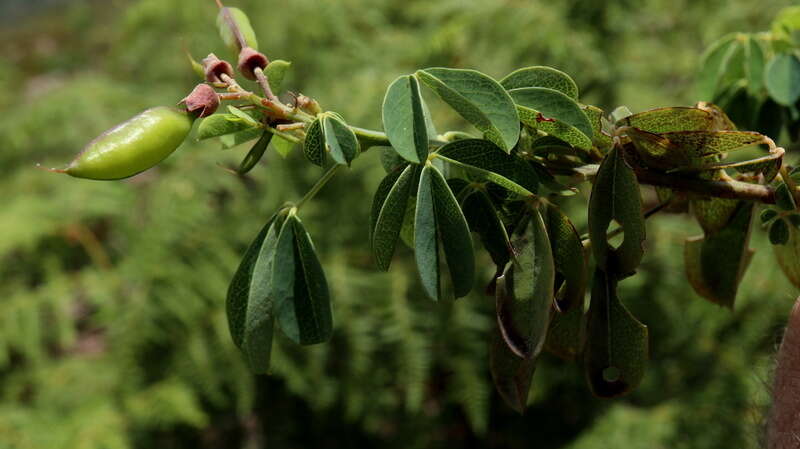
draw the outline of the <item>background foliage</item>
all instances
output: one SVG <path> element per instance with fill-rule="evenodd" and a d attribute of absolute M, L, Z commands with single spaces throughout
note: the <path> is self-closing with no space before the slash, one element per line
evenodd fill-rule
<path fill-rule="evenodd" d="M 164 164 L 128 182 L 106 183 L 73 180 L 32 169 L 35 163 L 60 166 L 92 136 L 149 105 L 175 103 L 195 82 L 181 51 L 184 44 L 198 57 L 209 51 L 226 56 L 214 27 L 215 6 L 176 0 L 118 0 L 107 2 L 78 1 L 20 16 L 0 29 L 0 124 L 0 191 L 5 192 L 0 218 L 0 398 L 0 448 L 271 447 L 438 446 L 592 448 L 678 448 L 757 447 L 771 360 L 785 314 L 797 292 L 780 274 L 762 232 L 755 235 L 758 251 L 731 313 L 698 298 L 685 281 L 680 253 L 684 238 L 700 229 L 681 216 L 660 216 L 648 223 L 648 251 L 638 276 L 623 284 L 620 295 L 651 331 L 651 362 L 642 387 L 625 399 L 604 402 L 591 397 L 576 366 L 544 356 L 535 375 L 530 407 L 523 417 L 512 413 L 493 392 L 487 367 L 487 338 L 492 300 L 477 292 L 457 302 L 434 304 L 423 297 L 409 250 L 400 250 L 391 273 L 376 273 L 365 238 L 371 194 L 383 174 L 376 152 L 361 158 L 348 175 L 337 177 L 303 213 L 330 277 L 337 324 L 331 345 L 299 349 L 277 341 L 271 376 L 252 377 L 229 338 L 224 311 L 225 290 L 245 246 L 282 199 L 299 197 L 320 174 L 296 151 L 284 160 L 273 152 L 244 180 L 229 175 L 216 164 L 236 164 L 247 148 L 220 151 L 216 142 L 188 143 Z M 575 76 L 586 101 L 610 109 L 624 103 L 633 110 L 694 103 L 693 81 L 704 46 L 728 32 L 766 30 L 773 15 L 790 1 L 617 1 L 603 2 L 485 1 L 297 0 L 292 2 L 236 1 L 249 14 L 266 54 L 294 62 L 287 85 L 342 113 L 349 123 L 378 128 L 384 88 L 399 74 L 430 66 L 472 67 L 499 78 L 516 67 L 538 64 L 555 66 Z M 445 128 L 460 126 L 453 115 L 432 102 L 434 118 Z M 587 188 L 570 212 L 583 232 Z M 488 259 L 478 262 L 485 280 L 492 273 Z"/>

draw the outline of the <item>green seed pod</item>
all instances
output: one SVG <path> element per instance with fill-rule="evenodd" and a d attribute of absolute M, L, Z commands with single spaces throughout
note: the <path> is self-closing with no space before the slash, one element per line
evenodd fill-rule
<path fill-rule="evenodd" d="M 258 44 L 255 33 L 246 14 L 240 9 L 232 7 L 226 7 L 220 9 L 217 19 L 217 26 L 221 37 L 224 42 L 235 54 L 239 53 L 242 47 L 229 22 L 228 17 L 239 30 L 246 45 L 256 50 L 258 49 Z"/>
<path fill-rule="evenodd" d="M 110 180 L 126 178 L 153 167 L 172 153 L 187 138 L 194 119 L 186 112 L 178 109 L 162 106 L 158 106 L 147 110 L 105 132 L 90 142 L 64 170 L 60 170 L 74 177 L 101 180 Z"/>

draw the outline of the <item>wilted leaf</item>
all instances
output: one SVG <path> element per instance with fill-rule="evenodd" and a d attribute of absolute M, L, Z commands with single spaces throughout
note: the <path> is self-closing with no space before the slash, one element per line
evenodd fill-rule
<path fill-rule="evenodd" d="M 506 90 L 529 87 L 542 87 L 552 89 L 560 92 L 575 100 L 578 100 L 578 86 L 571 77 L 565 73 L 556 69 L 545 66 L 534 66 L 519 69 L 511 73 L 501 80 L 500 83 Z"/>
<path fill-rule="evenodd" d="M 603 269 L 622 276 L 627 276 L 633 273 L 643 257 L 643 245 L 646 233 L 644 219 L 641 209 L 641 201 L 638 182 L 635 174 L 625 161 L 620 148 L 613 148 L 605 157 L 597 172 L 589 203 L 589 233 L 594 256 L 598 266 Z M 624 241 L 615 249 L 609 245 L 606 234 L 612 220 L 618 222 L 624 230 Z"/>
<path fill-rule="evenodd" d="M 481 131 L 486 139 L 491 141 L 508 153 L 517 143 L 520 131 L 518 114 L 512 99 L 502 86 L 488 76 L 473 70 L 438 68 L 430 68 L 417 71 L 416 76 L 433 90 L 465 119 Z"/>
<path fill-rule="evenodd" d="M 598 269 L 594 276 L 589 313 L 586 346 L 584 354 L 584 363 L 587 379 L 592 393 L 598 397 L 609 398 L 625 394 L 636 388 L 643 378 L 648 357 L 648 329 L 631 314 L 617 296 L 615 276 Z"/>
<path fill-rule="evenodd" d="M 428 153 L 428 135 L 422 100 L 417 79 L 413 76 L 406 75 L 398 78 L 387 89 L 382 108 L 382 116 L 383 124 L 386 134 L 394 149 L 405 159 L 413 163 L 420 163 L 425 161 Z"/>
<path fill-rule="evenodd" d="M 512 241 L 514 256 L 505 271 L 502 278 L 504 288 L 500 288 L 499 279 L 496 297 L 496 303 L 498 321 L 502 335 L 511 350 L 522 358 L 537 357 L 542 348 L 547 335 L 547 330 L 550 319 L 550 312 L 554 299 L 555 270 L 552 250 L 543 219 L 537 210 L 532 210 L 524 229 L 515 231 Z"/>
<path fill-rule="evenodd" d="M 670 107 L 664 108 L 654 109 L 631 115 L 617 122 L 616 126 L 631 126 L 648 132 L 655 133 L 682 131 L 689 131 L 712 130 L 714 123 L 714 118 L 710 113 L 702 109 L 687 107 Z"/>

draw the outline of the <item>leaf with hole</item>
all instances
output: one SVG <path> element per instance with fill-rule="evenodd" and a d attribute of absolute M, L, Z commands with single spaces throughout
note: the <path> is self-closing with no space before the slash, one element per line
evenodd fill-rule
<path fill-rule="evenodd" d="M 405 75 L 396 79 L 389 87 L 384 98 L 382 109 L 382 117 L 384 129 L 391 144 L 398 154 L 408 161 L 414 163 L 420 163 L 425 161 L 429 152 L 428 141 L 428 133 L 424 108 L 424 104 L 416 77 L 409 75 Z"/>
<path fill-rule="evenodd" d="M 511 243 L 514 250 L 514 256 L 503 274 L 504 288 L 498 288 L 496 295 L 496 308 L 498 321 L 502 335 L 511 350 L 520 357 L 529 358 L 538 356 L 544 344 L 550 319 L 550 312 L 554 299 L 555 268 L 552 250 L 543 219 L 537 210 L 532 210 L 523 229 L 515 230 Z"/>
<path fill-rule="evenodd" d="M 594 395 L 603 398 L 609 398 L 623 395 L 633 390 L 640 384 L 645 372 L 648 356 L 648 329 L 632 315 L 618 297 L 616 277 L 599 269 L 595 271 L 588 315 L 587 337 L 584 353 L 584 367 L 590 389 Z"/>
<path fill-rule="evenodd" d="M 634 172 L 624 159 L 623 154 L 619 148 L 614 148 L 606 156 L 599 167 L 591 193 L 588 210 L 589 222 L 589 234 L 595 259 L 599 267 L 618 275 L 627 276 L 632 274 L 638 266 L 643 255 L 643 245 L 646 234 L 638 182 Z M 624 241 L 615 249 L 610 246 L 606 233 L 613 219 L 620 224 L 624 232 Z"/>
<path fill-rule="evenodd" d="M 441 296 L 438 243 L 440 238 L 451 281 L 455 298 L 464 296 L 470 291 L 474 282 L 474 256 L 471 236 L 467 222 L 454 196 L 440 172 L 429 162 L 422 170 L 419 179 L 414 226 L 414 240 L 415 258 L 424 289 L 431 299 L 438 301 Z"/>
<path fill-rule="evenodd" d="M 465 119 L 481 131 L 486 139 L 491 141 L 508 153 L 517 143 L 520 131 L 519 118 L 514 103 L 508 93 L 496 81 L 484 74 L 473 70 L 438 68 L 431 68 L 417 71 L 416 76 Z"/>

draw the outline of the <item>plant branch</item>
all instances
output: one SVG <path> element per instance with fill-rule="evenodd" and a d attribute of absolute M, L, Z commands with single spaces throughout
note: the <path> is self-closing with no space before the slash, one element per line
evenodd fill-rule
<path fill-rule="evenodd" d="M 298 210 L 307 202 L 314 198 L 314 197 L 334 176 L 341 165 L 337 164 L 330 168 L 312 187 L 295 206 Z"/>

